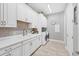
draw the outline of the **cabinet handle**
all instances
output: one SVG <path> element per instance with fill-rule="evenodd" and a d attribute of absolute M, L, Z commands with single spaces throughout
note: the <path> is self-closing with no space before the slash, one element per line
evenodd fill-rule
<path fill-rule="evenodd" d="M 1 21 L 1 25 L 3 25 L 3 21 Z"/>
<path fill-rule="evenodd" d="M 4 25 L 6 25 L 6 21 L 4 21 Z"/>

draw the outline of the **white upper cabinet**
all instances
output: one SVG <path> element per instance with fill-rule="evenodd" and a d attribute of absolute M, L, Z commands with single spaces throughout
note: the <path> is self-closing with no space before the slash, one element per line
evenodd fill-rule
<path fill-rule="evenodd" d="M 20 20 L 32 23 L 32 27 L 37 27 L 37 22 L 38 18 L 36 17 L 38 17 L 38 13 L 36 12 L 30 7 L 26 4 L 22 3 L 19 3 L 17 8 L 18 16 L 18 20 Z"/>
<path fill-rule="evenodd" d="M 0 8 L 1 6 L 0 11 L 0 16 L 1 18 L 0 21 L 1 19 L 0 23 L 0 27 L 16 27 L 16 25 L 17 21 L 16 23 L 17 17 L 17 4 L 15 3 L 3 3 L 5 4 L 0 4 Z"/>
<path fill-rule="evenodd" d="M 0 28 L 3 24 L 3 5 L 4 4 L 0 3 Z"/>
<path fill-rule="evenodd" d="M 24 16 L 25 9 L 23 5 L 21 4 L 17 4 L 17 12 L 18 20 L 24 21 L 25 17 Z"/>
<path fill-rule="evenodd" d="M 32 19 L 31 13 L 32 15 L 30 8 L 29 10 L 30 7 L 23 3 L 19 3 L 17 6 L 18 18 L 18 20 L 24 21 L 28 21 L 28 20 Z"/>
<path fill-rule="evenodd" d="M 39 22 L 41 23 L 39 23 L 41 27 L 47 27 L 47 21 L 46 17 L 42 14 L 39 14 Z"/>

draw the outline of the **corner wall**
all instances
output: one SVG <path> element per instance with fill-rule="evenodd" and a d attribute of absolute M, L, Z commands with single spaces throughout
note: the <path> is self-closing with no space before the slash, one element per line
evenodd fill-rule
<path fill-rule="evenodd" d="M 64 12 L 59 12 L 61 13 L 57 13 L 50 16 L 48 16 L 48 19 L 47 23 L 48 21 L 48 27 L 47 25 L 49 34 L 50 39 L 61 40 L 63 41 L 64 39 Z M 55 32 L 55 27 L 54 23 L 61 25 L 60 26 L 60 31 L 59 32 Z"/>

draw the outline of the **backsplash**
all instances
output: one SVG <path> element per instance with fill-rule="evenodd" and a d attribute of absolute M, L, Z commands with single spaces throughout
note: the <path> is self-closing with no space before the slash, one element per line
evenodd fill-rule
<path fill-rule="evenodd" d="M 29 27 L 29 25 L 25 22 L 17 21 L 17 25 L 16 28 L 10 27 L 0 27 L 0 38 L 3 37 L 15 35 L 23 34 L 24 29 L 26 31 Z"/>
<path fill-rule="evenodd" d="M 13 35 L 23 34 L 23 30 L 22 29 L 14 28 L 0 28 L 0 37 L 12 36 Z"/>

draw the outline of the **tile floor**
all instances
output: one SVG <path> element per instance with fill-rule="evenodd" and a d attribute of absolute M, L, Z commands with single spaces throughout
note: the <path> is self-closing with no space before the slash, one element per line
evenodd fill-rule
<path fill-rule="evenodd" d="M 65 49 L 64 45 L 65 44 L 57 41 L 50 41 L 45 45 L 40 47 L 32 56 L 68 56 L 69 55 L 67 50 Z"/>

